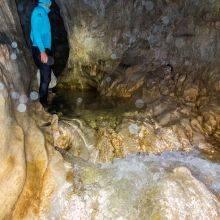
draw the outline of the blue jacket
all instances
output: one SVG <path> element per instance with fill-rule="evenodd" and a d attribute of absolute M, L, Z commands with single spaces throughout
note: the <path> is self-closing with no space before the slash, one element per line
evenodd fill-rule
<path fill-rule="evenodd" d="M 46 48 L 51 49 L 51 27 L 49 19 L 48 14 L 50 11 L 50 9 L 46 7 L 41 3 L 39 3 L 37 7 L 35 7 L 32 13 L 31 18 L 31 31 L 30 36 L 32 43 L 33 46 L 37 46 L 39 48 L 40 52 L 45 52 L 45 50 Z"/>

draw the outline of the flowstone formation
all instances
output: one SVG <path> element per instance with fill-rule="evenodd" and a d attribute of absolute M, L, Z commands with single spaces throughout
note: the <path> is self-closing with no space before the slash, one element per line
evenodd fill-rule
<path fill-rule="evenodd" d="M 53 101 L 57 109 L 61 103 L 60 117 L 45 112 L 37 100 L 38 94 L 36 87 L 36 72 L 23 36 L 28 36 L 28 15 L 24 15 L 33 6 L 31 1 L 15 1 L 5 0 L 0 2 L 1 25 L 0 30 L 0 133 L 1 137 L 0 142 L 0 219 L 118 219 L 205 219 L 216 220 L 220 218 L 220 166 L 217 152 L 219 140 L 220 112 L 218 100 L 219 82 L 219 32 L 218 1 L 147 1 L 75 0 L 57 1 L 67 30 L 70 49 L 68 67 L 61 79 L 60 88 L 95 88 L 99 94 L 106 97 L 95 102 L 89 97 L 89 106 L 82 95 L 73 100 L 70 90 L 62 90 L 71 96 L 66 100 L 61 96 L 61 102 Z M 61 47 L 61 55 L 68 51 Z M 214 157 L 208 160 L 207 152 Z M 112 99 L 118 96 L 122 99 Z"/>
<path fill-rule="evenodd" d="M 195 156 L 189 156 L 178 153 L 173 154 L 163 154 L 159 156 L 149 155 L 138 156 L 136 155 L 127 157 L 125 160 L 116 160 L 112 163 L 95 166 L 70 155 L 66 154 L 65 156 L 67 160 L 74 161 L 74 168 L 75 172 L 74 179 L 72 184 L 68 183 L 62 187 L 53 201 L 51 211 L 47 217 L 48 219 L 61 217 L 59 213 L 62 213 L 62 218 L 67 219 L 140 219 L 194 219 L 218 219 L 220 207 L 219 200 L 209 192 L 204 184 L 209 184 L 209 190 L 218 190 L 219 172 L 219 165 L 210 163 Z M 202 182 L 198 181 L 191 172 L 196 173 L 196 175 Z"/>

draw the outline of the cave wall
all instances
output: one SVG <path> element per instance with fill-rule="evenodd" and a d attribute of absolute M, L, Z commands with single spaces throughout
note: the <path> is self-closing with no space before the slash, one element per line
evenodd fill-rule
<path fill-rule="evenodd" d="M 0 1 L 0 17 L 1 21 L 0 34 L 0 122 L 1 126 L 0 131 L 0 204 L 0 219 L 39 219 L 39 216 L 45 211 L 48 206 L 48 199 L 57 184 L 57 178 L 55 178 L 55 173 L 59 175 L 59 182 L 65 177 L 65 167 L 61 157 L 54 150 L 52 146 L 53 142 L 47 140 L 51 137 L 45 133 L 47 132 L 40 127 L 40 123 L 52 120 L 51 116 L 45 113 L 39 103 L 32 100 L 29 97 L 35 77 L 35 71 L 31 56 L 27 48 L 22 31 L 15 1 L 9 0 Z"/>
<path fill-rule="evenodd" d="M 0 35 L 1 51 L 2 49 L 1 58 L 1 68 L 8 72 L 8 74 L 4 76 L 10 80 L 11 86 L 20 91 L 21 93 L 22 91 L 27 92 L 30 85 L 30 81 L 33 76 L 31 62 L 27 63 L 28 57 L 29 55 L 24 42 L 23 35 L 22 31 L 20 27 L 19 18 L 17 14 L 17 8 L 15 4 L 11 1 L 1 1 L 1 20 Z M 15 42 L 18 46 L 17 48 L 13 48 L 12 43 Z"/>
<path fill-rule="evenodd" d="M 67 87 L 74 87 L 82 88 L 93 87 L 98 88 L 103 94 L 112 95 L 127 96 L 120 93 L 122 81 L 130 85 L 130 90 L 132 86 L 130 81 L 138 83 L 138 80 L 143 76 L 151 75 L 153 71 L 166 64 L 170 64 L 176 72 L 186 73 L 195 78 L 211 73 L 217 76 L 219 75 L 219 51 L 220 17 L 219 13 L 220 3 L 216 0 L 191 0 L 184 1 L 162 0 L 155 1 L 139 0 L 128 1 L 124 0 L 115 1 L 111 0 L 99 0 L 93 1 L 85 0 L 81 1 L 77 0 L 73 0 L 61 1 L 57 0 L 62 12 L 69 38 L 70 50 L 69 71 L 63 78 L 63 85 Z M 107 77 L 108 85 L 110 91 L 106 92 L 101 86 Z M 130 73 L 125 73 L 129 67 L 134 67 Z"/>

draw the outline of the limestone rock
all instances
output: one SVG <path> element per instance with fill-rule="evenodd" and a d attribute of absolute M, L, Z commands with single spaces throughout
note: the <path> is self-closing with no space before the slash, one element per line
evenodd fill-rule
<path fill-rule="evenodd" d="M 185 156 L 180 153 L 172 153 L 174 154 L 152 155 L 135 155 L 122 159 L 118 159 L 111 163 L 99 165 L 92 165 L 85 161 L 81 161 L 76 158 L 74 160 L 76 173 L 75 174 L 74 183 L 65 184 L 57 193 L 59 197 L 54 199 L 50 210 L 48 218 L 56 218 L 64 217 L 67 219 L 88 219 L 92 218 L 101 219 L 115 219 L 119 218 L 124 219 L 157 219 L 182 219 L 218 219 L 220 215 L 220 204 L 215 195 L 210 190 L 218 184 L 219 174 L 219 165 L 215 165 L 207 161 L 202 160 L 196 157 Z M 198 176 L 203 179 L 203 182 L 197 179 Z M 210 178 L 207 179 L 207 173 Z"/>
<path fill-rule="evenodd" d="M 165 218 L 174 219 L 188 219 L 200 219 L 204 218 L 209 219 L 218 219 L 220 214 L 219 211 L 219 202 L 216 197 L 211 194 L 207 189 L 206 186 L 193 177 L 189 170 L 184 167 L 178 167 L 173 170 L 173 174 L 170 175 L 159 183 L 158 186 L 154 187 L 146 196 L 150 196 L 149 203 L 153 205 L 154 209 L 150 210 L 152 218 L 156 218 L 167 219 Z M 200 216 L 203 212 L 202 217 Z"/>
<path fill-rule="evenodd" d="M 220 90 L 220 81 L 216 81 L 218 82 L 215 82 L 214 87 L 217 92 L 219 92 Z"/>
<path fill-rule="evenodd" d="M 81 158 L 85 160 L 89 160 L 94 162 L 97 158 L 97 151 L 95 147 L 96 145 L 96 135 L 95 131 L 91 128 L 87 126 L 86 126 L 84 122 L 79 120 L 58 122 L 55 118 L 55 120 L 52 126 L 53 142 L 54 146 L 58 148 L 67 150 L 73 154 L 73 155 Z"/>
<path fill-rule="evenodd" d="M 128 119 L 125 117 L 119 125 L 114 129 L 107 127 L 104 122 L 96 131 L 89 127 L 84 125 L 84 121 L 82 120 L 60 122 L 57 130 L 53 130 L 54 133 L 55 143 L 57 147 L 66 149 L 74 155 L 93 162 L 108 162 L 113 160 L 116 158 L 122 158 L 133 153 L 161 153 L 165 151 L 181 150 L 188 151 L 192 150 L 193 147 L 191 143 L 190 139 L 194 134 L 189 122 L 188 126 L 191 131 L 191 136 L 184 126 L 176 124 L 168 127 L 159 126 L 156 122 L 145 121 L 143 122 L 133 119 Z M 201 138 L 198 138 L 198 141 L 203 140 L 207 143 L 202 133 L 199 133 Z"/>
<path fill-rule="evenodd" d="M 195 102 L 199 93 L 199 91 L 197 87 L 193 87 L 188 89 L 187 88 L 184 92 L 184 95 L 183 96 L 186 101 L 191 102 Z"/>
<path fill-rule="evenodd" d="M 107 162 L 112 160 L 115 158 L 120 158 L 125 156 L 123 145 L 123 141 L 122 137 L 113 130 L 111 129 L 107 129 L 103 128 L 105 129 L 100 129 L 98 133 L 97 146 L 98 152 L 98 160 L 103 162 Z"/>

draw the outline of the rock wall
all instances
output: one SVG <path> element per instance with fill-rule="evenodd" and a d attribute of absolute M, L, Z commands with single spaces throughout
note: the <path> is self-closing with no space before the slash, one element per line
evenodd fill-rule
<path fill-rule="evenodd" d="M 17 12 L 17 7 L 14 1 L 9 0 L 0 1 L 1 26 L 0 31 L 0 122 L 1 126 L 0 131 L 0 205 L 0 219 L 38 219 L 40 215 L 48 206 L 48 199 L 52 190 L 54 190 L 58 181 L 53 177 L 55 173 L 60 175 L 59 181 L 65 180 L 65 168 L 62 158 L 53 149 L 46 131 L 39 127 L 41 124 L 52 120 L 51 116 L 44 112 L 39 103 L 31 101 L 29 95 L 34 79 L 34 67 L 29 53 L 26 47 Z"/>
<path fill-rule="evenodd" d="M 61 9 L 69 37 L 70 51 L 69 68 L 69 72 L 63 76 L 63 87 L 81 88 L 96 87 L 103 95 L 126 96 L 131 96 L 139 89 L 144 86 L 144 78 L 148 81 L 156 74 L 162 75 L 162 67 L 168 64 L 172 67 L 174 74 L 185 73 L 192 81 L 196 78 L 203 78 L 207 81 L 214 76 L 218 77 L 219 69 L 219 50 L 220 18 L 219 11 L 220 5 L 218 0 L 210 1 L 205 0 L 183 1 L 159 0 L 158 1 L 140 0 L 129 1 L 123 0 L 116 1 L 110 0 L 101 0 L 93 1 L 85 0 L 81 1 L 77 0 L 68 0 L 64 2 L 57 0 Z"/>

